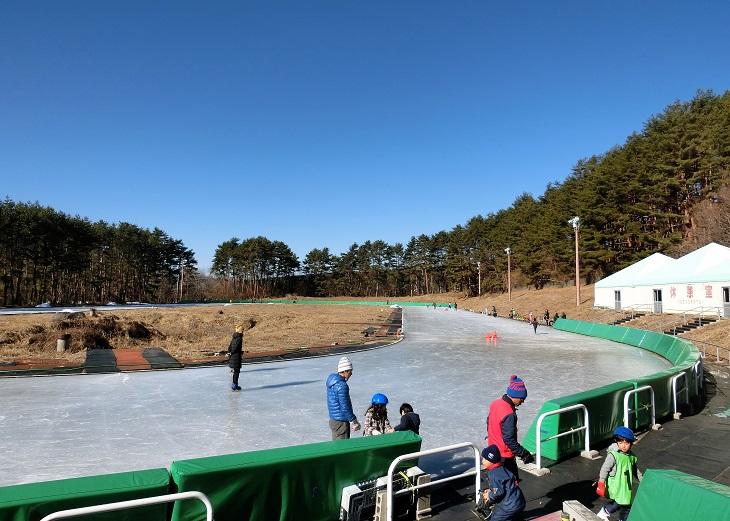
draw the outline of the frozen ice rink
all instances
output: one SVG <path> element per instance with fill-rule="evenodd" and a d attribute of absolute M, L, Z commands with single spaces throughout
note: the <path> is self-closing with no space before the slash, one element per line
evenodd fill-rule
<path fill-rule="evenodd" d="M 221 367 L 146 372 L 0 379 L 0 485 L 12 484 L 167 466 L 175 460 L 330 440 L 324 381 L 330 372 L 334 372 L 340 355 L 281 362 L 245 364 L 241 375 L 242 392 L 231 393 L 229 369 Z M 670 367 L 667 361 L 637 348 L 540 327 L 535 335 L 529 324 L 461 311 L 423 308 L 404 308 L 405 339 L 396 345 L 349 355 L 355 367 L 349 383 L 355 413 L 362 419 L 372 394 L 379 391 L 388 395 L 390 423 L 397 423 L 399 403 L 407 400 L 421 416 L 424 449 L 465 441 L 483 444 L 488 403 L 505 392 L 510 374 L 517 374 L 526 381 L 528 399 L 518 412 L 521 439 L 544 400 L 592 388 L 617 380 L 648 374 Z M 484 335 L 493 330 L 500 336 L 497 346 L 485 343 Z"/>

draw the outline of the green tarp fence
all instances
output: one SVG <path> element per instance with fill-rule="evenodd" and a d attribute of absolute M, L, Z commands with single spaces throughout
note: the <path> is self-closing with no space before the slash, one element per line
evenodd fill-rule
<path fill-rule="evenodd" d="M 629 515 L 628 521 L 691 521 L 698 520 L 730 521 L 730 487 L 674 470 L 662 470 L 650 469 L 645 472 Z"/>
<path fill-rule="evenodd" d="M 358 300 L 354 301 L 338 300 L 303 299 L 235 299 L 233 300 L 205 301 L 207 303 L 213 304 L 218 303 L 222 304 L 226 303 L 239 304 L 302 304 L 325 305 L 354 305 L 377 306 L 384 306 L 397 305 L 403 307 L 432 307 L 434 302 L 398 301 L 370 301 Z M 436 307 L 440 307 L 444 308 L 448 307 L 449 303 L 436 303 Z M 185 304 L 200 303 L 197 301 L 180 301 Z"/>
<path fill-rule="evenodd" d="M 690 401 L 697 396 L 699 387 L 694 367 L 700 359 L 700 353 L 692 343 L 684 339 L 655 332 L 624 327 L 565 319 L 555 321 L 554 327 L 559 330 L 606 339 L 641 348 L 663 357 L 673 364 L 671 368 L 654 374 L 618 382 L 583 392 L 553 399 L 544 403 L 526 434 L 522 444 L 529 450 L 535 452 L 538 442 L 536 430 L 537 420 L 541 414 L 580 403 L 587 407 L 589 414 L 591 445 L 611 440 L 613 428 L 623 423 L 624 396 L 627 391 L 650 385 L 655 395 L 655 415 L 657 420 L 674 412 L 674 396 L 671 379 L 680 372 L 685 375 L 677 380 L 678 404 L 684 403 L 688 395 Z M 584 448 L 584 433 L 581 431 L 541 443 L 541 453 L 547 458 L 556 461 L 572 456 Z M 545 439 L 583 425 L 583 412 L 579 410 L 546 417 L 541 426 L 540 439 Z M 651 415 L 648 408 L 652 398 L 647 390 L 633 394 L 629 401 L 629 407 L 637 412 L 631 416 L 630 427 L 635 428 L 650 427 Z M 680 390 L 687 388 L 687 393 Z"/>
<path fill-rule="evenodd" d="M 236 520 L 261 521 L 289 520 L 294 521 L 331 521 L 338 518 L 342 489 L 346 486 L 385 475 L 389 466 L 396 457 L 420 450 L 421 438 L 411 432 L 398 432 L 390 434 L 212 457 L 178 461 L 172 463 L 170 471 L 178 492 L 198 490 L 207 495 L 213 505 L 216 521 Z M 186 503 L 174 505 L 172 521 L 197 521 L 204 510 L 201 504 Z"/>
<path fill-rule="evenodd" d="M 0 487 L 0 521 L 37 521 L 57 511 L 169 494 L 170 478 L 167 469 L 146 470 L 26 484 Z M 161 504 L 102 514 L 83 516 L 84 521 L 164 521 L 168 518 L 167 514 L 169 505 Z"/>

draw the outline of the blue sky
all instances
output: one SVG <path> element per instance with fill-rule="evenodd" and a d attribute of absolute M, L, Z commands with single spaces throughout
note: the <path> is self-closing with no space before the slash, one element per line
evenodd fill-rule
<path fill-rule="evenodd" d="M 0 20 L 0 197 L 37 202 L 67 213 L 110 222 L 130 222 L 148 228 L 158 226 L 193 249 L 202 268 L 209 267 L 216 245 L 232 237 L 264 236 L 287 243 L 302 259 L 311 248 L 328 246 L 335 254 L 367 239 L 406 243 L 411 235 L 430 234 L 507 207 L 524 191 L 540 196 L 549 182 L 564 180 L 578 159 L 609 150 L 674 100 L 689 100 L 699 88 L 722 93 L 730 87 L 730 4 L 724 2 L 614 1 L 496 2 L 366 1 L 297 1 L 183 2 L 3 2 Z"/>

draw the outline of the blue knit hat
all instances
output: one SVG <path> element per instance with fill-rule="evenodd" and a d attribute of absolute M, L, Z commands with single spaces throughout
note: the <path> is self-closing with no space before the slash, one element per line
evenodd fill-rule
<path fill-rule="evenodd" d="M 510 382 L 508 387 L 505 393 L 511 398 L 526 399 L 527 395 L 527 391 L 523 380 L 515 375 L 510 376 Z"/>

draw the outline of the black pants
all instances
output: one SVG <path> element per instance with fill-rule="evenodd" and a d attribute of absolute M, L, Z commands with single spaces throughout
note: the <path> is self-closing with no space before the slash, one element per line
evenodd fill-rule
<path fill-rule="evenodd" d="M 241 370 L 240 366 L 238 367 L 234 367 L 233 370 L 233 378 L 232 383 L 237 386 L 238 386 L 240 371 Z"/>

